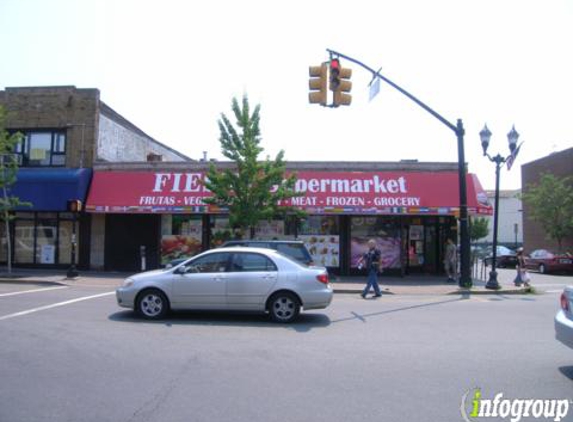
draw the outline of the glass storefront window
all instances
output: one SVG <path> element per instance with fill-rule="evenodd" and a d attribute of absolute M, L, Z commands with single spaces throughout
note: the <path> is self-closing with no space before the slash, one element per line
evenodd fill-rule
<path fill-rule="evenodd" d="M 304 242 L 311 255 L 313 260 L 316 264 L 328 267 L 340 267 L 340 243 L 339 220 L 339 216 L 308 216 L 301 222 L 298 239 Z"/>
<path fill-rule="evenodd" d="M 368 239 L 374 239 L 377 244 L 377 248 L 382 252 L 382 261 L 385 268 L 401 268 L 401 247 L 400 224 L 399 219 L 394 217 L 368 216 L 364 217 L 351 217 L 351 268 L 356 268 L 358 260 L 368 249 Z"/>
<path fill-rule="evenodd" d="M 283 220 L 272 220 L 268 221 L 264 220 L 260 221 L 255 230 L 255 239 L 262 240 L 281 240 L 285 238 L 285 224 Z"/>
<path fill-rule="evenodd" d="M 55 264 L 56 262 L 57 225 L 57 220 L 39 220 L 36 229 L 37 236 L 36 241 L 36 263 L 43 264 Z"/>
<path fill-rule="evenodd" d="M 14 263 L 23 264 L 30 264 L 34 262 L 34 249 L 35 229 L 33 220 L 15 220 L 14 257 Z"/>
<path fill-rule="evenodd" d="M 164 265 L 175 259 L 190 257 L 202 252 L 202 238 L 203 228 L 201 216 L 178 215 L 162 215 L 161 258 L 161 264 Z"/>
<path fill-rule="evenodd" d="M 61 220 L 59 226 L 59 264 L 71 264 L 71 248 L 73 228 L 73 222 L 66 220 Z M 79 230 L 76 230 L 76 240 L 78 246 L 79 244 Z"/>
<path fill-rule="evenodd" d="M 210 245 L 212 249 L 221 245 L 226 241 L 234 238 L 233 231 L 230 226 L 228 217 L 222 216 L 212 216 L 211 219 L 212 223 Z"/>
<path fill-rule="evenodd" d="M 6 236 L 5 223 L 0 221 L 0 262 L 6 262 L 7 260 L 8 252 Z"/>
<path fill-rule="evenodd" d="M 60 265 L 71 264 L 71 247 L 73 228 L 73 215 L 68 213 L 26 213 L 16 213 L 16 218 L 13 222 L 14 227 L 13 250 L 13 264 Z M 5 263 L 7 259 L 5 239 L 0 248 L 0 260 Z M 79 221 L 76 227 L 76 264 L 79 258 Z"/>

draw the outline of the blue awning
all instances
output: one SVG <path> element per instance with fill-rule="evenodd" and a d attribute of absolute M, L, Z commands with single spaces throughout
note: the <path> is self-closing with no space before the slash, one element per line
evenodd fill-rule
<path fill-rule="evenodd" d="M 85 203 L 87 193 L 91 180 L 92 174 L 92 170 L 88 168 L 77 169 L 59 168 L 19 168 L 17 176 L 17 180 L 10 190 L 8 194 L 19 198 L 20 200 L 32 203 L 32 207 L 19 207 L 18 210 L 23 211 L 67 211 L 67 201 L 73 199 L 78 199 Z"/>

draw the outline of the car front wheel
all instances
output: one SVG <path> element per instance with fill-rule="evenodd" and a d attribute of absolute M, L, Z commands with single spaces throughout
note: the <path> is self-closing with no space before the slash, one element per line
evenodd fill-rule
<path fill-rule="evenodd" d="M 165 295 L 159 290 L 146 290 L 139 295 L 136 302 L 136 312 L 145 319 L 160 319 L 166 316 L 169 309 L 168 301 Z"/>
<path fill-rule="evenodd" d="M 539 271 L 541 274 L 545 274 L 547 270 L 545 265 L 544 264 L 540 264 L 539 267 Z"/>
<path fill-rule="evenodd" d="M 289 323 L 296 319 L 300 312 L 300 304 L 298 298 L 290 292 L 279 292 L 273 296 L 269 302 L 269 310 L 271 318 L 273 321 L 281 323 Z"/>

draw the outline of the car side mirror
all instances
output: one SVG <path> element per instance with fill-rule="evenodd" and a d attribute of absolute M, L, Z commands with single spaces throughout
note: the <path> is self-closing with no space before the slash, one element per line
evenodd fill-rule
<path fill-rule="evenodd" d="M 174 274 L 177 274 L 182 275 L 186 273 L 186 267 L 183 265 L 178 267 L 174 270 Z"/>

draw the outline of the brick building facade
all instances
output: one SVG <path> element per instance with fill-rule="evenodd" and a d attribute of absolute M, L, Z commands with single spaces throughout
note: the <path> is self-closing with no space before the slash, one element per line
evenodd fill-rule
<path fill-rule="evenodd" d="M 0 90 L 0 105 L 8 112 L 6 127 L 9 133 L 19 132 L 24 136 L 14 152 L 20 163 L 17 181 L 10 193 L 24 201 L 31 202 L 31 206 L 18 209 L 10 228 L 12 234 L 10 243 L 12 263 L 19 266 L 67 267 L 76 262 L 82 268 L 88 268 L 93 223 L 91 215 L 84 212 L 70 212 L 68 204 L 70 200 L 86 202 L 94 162 L 147 162 L 151 161 L 190 162 L 189 158 L 152 138 L 102 101 L 98 89 L 79 89 L 73 86 L 57 86 L 52 87 L 19 87 Z M 0 228 L 0 262 L 7 262 L 8 248 L 3 224 Z"/>
<path fill-rule="evenodd" d="M 68 168 L 91 167 L 95 161 L 115 162 L 174 161 L 189 161 L 188 157 L 161 143 L 149 136 L 102 101 L 101 102 L 99 89 L 79 89 L 73 86 L 57 86 L 53 87 L 34 87 L 8 88 L 0 92 L 0 103 L 8 112 L 7 129 L 20 131 L 24 133 L 28 131 L 59 132 L 65 134 L 65 163 L 57 164 Z"/>
<path fill-rule="evenodd" d="M 550 155 L 526 164 L 522 165 L 522 189 L 525 194 L 529 186 L 536 184 L 544 173 L 550 173 L 558 177 L 562 177 L 573 176 L 573 147 L 569 149 L 556 153 Z M 527 252 L 537 249 L 542 249 L 557 250 L 558 246 L 556 241 L 547 238 L 546 234 L 541 225 L 533 221 L 528 218 L 530 211 L 524 202 L 523 207 L 524 247 Z M 562 246 L 565 251 L 573 251 L 573 237 L 565 239 Z"/>

